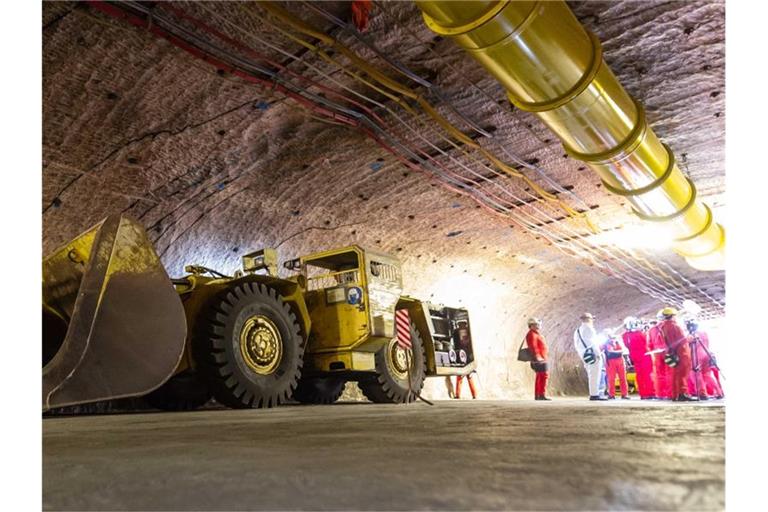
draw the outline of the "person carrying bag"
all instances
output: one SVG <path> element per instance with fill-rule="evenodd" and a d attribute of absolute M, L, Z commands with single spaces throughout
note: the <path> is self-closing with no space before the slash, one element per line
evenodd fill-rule
<path fill-rule="evenodd" d="M 521 342 L 518 352 L 518 361 L 525 362 L 531 362 L 536 360 L 532 353 L 530 349 L 526 346 L 527 338 L 526 336 Z"/>
<path fill-rule="evenodd" d="M 548 366 L 547 362 L 548 348 L 544 339 L 539 331 L 541 324 L 540 320 L 531 317 L 528 321 L 529 330 L 524 341 L 527 345 L 527 349 L 524 349 L 521 344 L 518 355 L 518 360 L 528 360 L 536 375 L 535 384 L 535 400 L 550 401 L 546 394 L 546 387 L 548 379 Z"/>
<path fill-rule="evenodd" d="M 588 377 L 590 400 L 606 400 L 605 397 L 600 396 L 599 389 L 603 366 L 603 358 L 602 353 L 595 345 L 596 333 L 593 324 L 594 317 L 589 313 L 585 313 L 580 316 L 581 323 L 574 333 L 574 347 L 583 363 Z"/>
<path fill-rule="evenodd" d="M 665 364 L 673 369 L 672 392 L 672 399 L 676 401 L 695 401 L 688 392 L 687 385 L 687 379 L 692 369 L 691 350 L 685 333 L 676 320 L 677 311 L 671 307 L 666 307 L 661 312 L 662 320 L 659 324 L 659 332 L 668 349 L 664 359 Z"/>
<path fill-rule="evenodd" d="M 593 346 L 587 346 L 583 339 L 583 337 L 578 329 L 577 329 L 576 333 L 578 337 L 580 342 L 585 349 L 581 356 L 584 364 L 591 365 L 595 363 L 597 359 L 597 356 Z"/>

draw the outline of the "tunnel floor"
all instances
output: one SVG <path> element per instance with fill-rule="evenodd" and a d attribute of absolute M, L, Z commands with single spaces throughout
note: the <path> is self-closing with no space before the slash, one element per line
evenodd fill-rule
<path fill-rule="evenodd" d="M 453 510 L 546 509 L 720 510 L 724 508 L 724 408 L 722 403 L 684 404 L 630 401 L 595 403 L 580 399 L 562 399 L 547 403 L 528 401 L 446 401 L 429 404 L 391 405 L 353 403 L 330 406 L 287 406 L 269 410 L 222 410 L 181 413 L 128 414 L 49 418 L 43 421 L 43 509 L 202 510 L 339 510 L 402 510 L 425 509 Z"/>

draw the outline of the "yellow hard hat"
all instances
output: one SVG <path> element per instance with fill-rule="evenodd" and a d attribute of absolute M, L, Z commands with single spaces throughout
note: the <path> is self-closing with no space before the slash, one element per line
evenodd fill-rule
<path fill-rule="evenodd" d="M 665 307 L 665 308 L 661 310 L 661 315 L 666 317 L 673 316 L 677 315 L 678 313 L 676 309 L 672 307 Z"/>

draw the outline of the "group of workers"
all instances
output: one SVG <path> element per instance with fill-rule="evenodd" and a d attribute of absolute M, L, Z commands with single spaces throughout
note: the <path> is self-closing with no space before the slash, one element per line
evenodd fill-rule
<path fill-rule="evenodd" d="M 635 370 L 637 392 L 641 399 L 687 401 L 719 399 L 724 397 L 716 361 L 709 348 L 709 339 L 693 319 L 686 320 L 684 328 L 678 321 L 678 312 L 673 308 L 667 307 L 658 312 L 656 321 L 644 322 L 634 317 L 624 319 L 624 332 L 620 337 L 607 330 L 602 337 L 596 333 L 593 314 L 585 313 L 580 316 L 580 324 L 573 333 L 573 345 L 587 372 L 590 400 L 606 400 L 615 399 L 617 378 L 622 399 L 629 399 L 626 366 L 624 356 L 628 355 Z M 549 374 L 547 361 L 548 353 L 547 345 L 540 331 L 541 321 L 532 317 L 528 322 L 529 331 L 526 336 L 526 341 L 531 357 L 531 367 L 536 374 L 534 395 L 536 400 L 547 400 L 546 389 Z"/>

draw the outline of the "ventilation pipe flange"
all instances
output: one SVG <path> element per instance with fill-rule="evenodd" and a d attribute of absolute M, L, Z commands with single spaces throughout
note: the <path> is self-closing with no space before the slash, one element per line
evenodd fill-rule
<path fill-rule="evenodd" d="M 604 187 L 610 192 L 617 195 L 625 197 L 638 196 L 646 194 L 662 186 L 666 180 L 670 177 L 676 165 L 676 159 L 670 148 L 665 143 L 664 145 L 668 154 L 668 163 L 665 172 L 653 181 L 641 187 L 632 189 L 626 189 L 615 187 L 604 180 L 602 182 Z M 693 184 L 689 179 L 689 183 L 693 186 Z"/>
<path fill-rule="evenodd" d="M 510 102 L 516 107 L 522 110 L 533 113 L 544 112 L 557 109 L 568 103 L 585 91 L 592 83 L 598 72 L 603 64 L 602 51 L 602 46 L 598 38 L 592 32 L 588 31 L 593 47 L 593 57 L 589 67 L 576 84 L 567 91 L 556 98 L 542 102 L 526 102 L 518 98 L 510 91 L 507 92 L 507 96 Z M 571 148 L 565 147 L 567 152 Z M 572 150 L 574 154 L 579 154 Z"/>
<path fill-rule="evenodd" d="M 581 153 L 566 145 L 563 146 L 567 154 L 572 158 L 590 164 L 600 165 L 617 161 L 627 157 L 637 149 L 645 141 L 648 130 L 647 120 L 644 107 L 641 102 L 632 97 L 633 102 L 637 113 L 637 121 L 631 131 L 624 140 L 612 148 L 599 153 Z M 674 159 L 671 150 L 667 147 L 669 155 Z"/>
<path fill-rule="evenodd" d="M 478 28 L 494 18 L 506 7 L 510 0 L 504 0 L 494 4 L 484 13 L 480 16 L 464 24 L 453 27 L 441 25 L 428 14 L 422 10 L 422 15 L 426 25 L 434 32 L 442 36 L 453 37 L 462 35 Z"/>
<path fill-rule="evenodd" d="M 664 215 L 650 215 L 643 213 L 638 210 L 633 208 L 633 213 L 643 220 L 651 222 L 669 222 L 683 215 L 696 204 L 697 194 L 697 190 L 694 183 L 687 176 L 685 178 L 691 189 L 691 193 L 687 202 L 682 207 L 670 214 Z"/>

